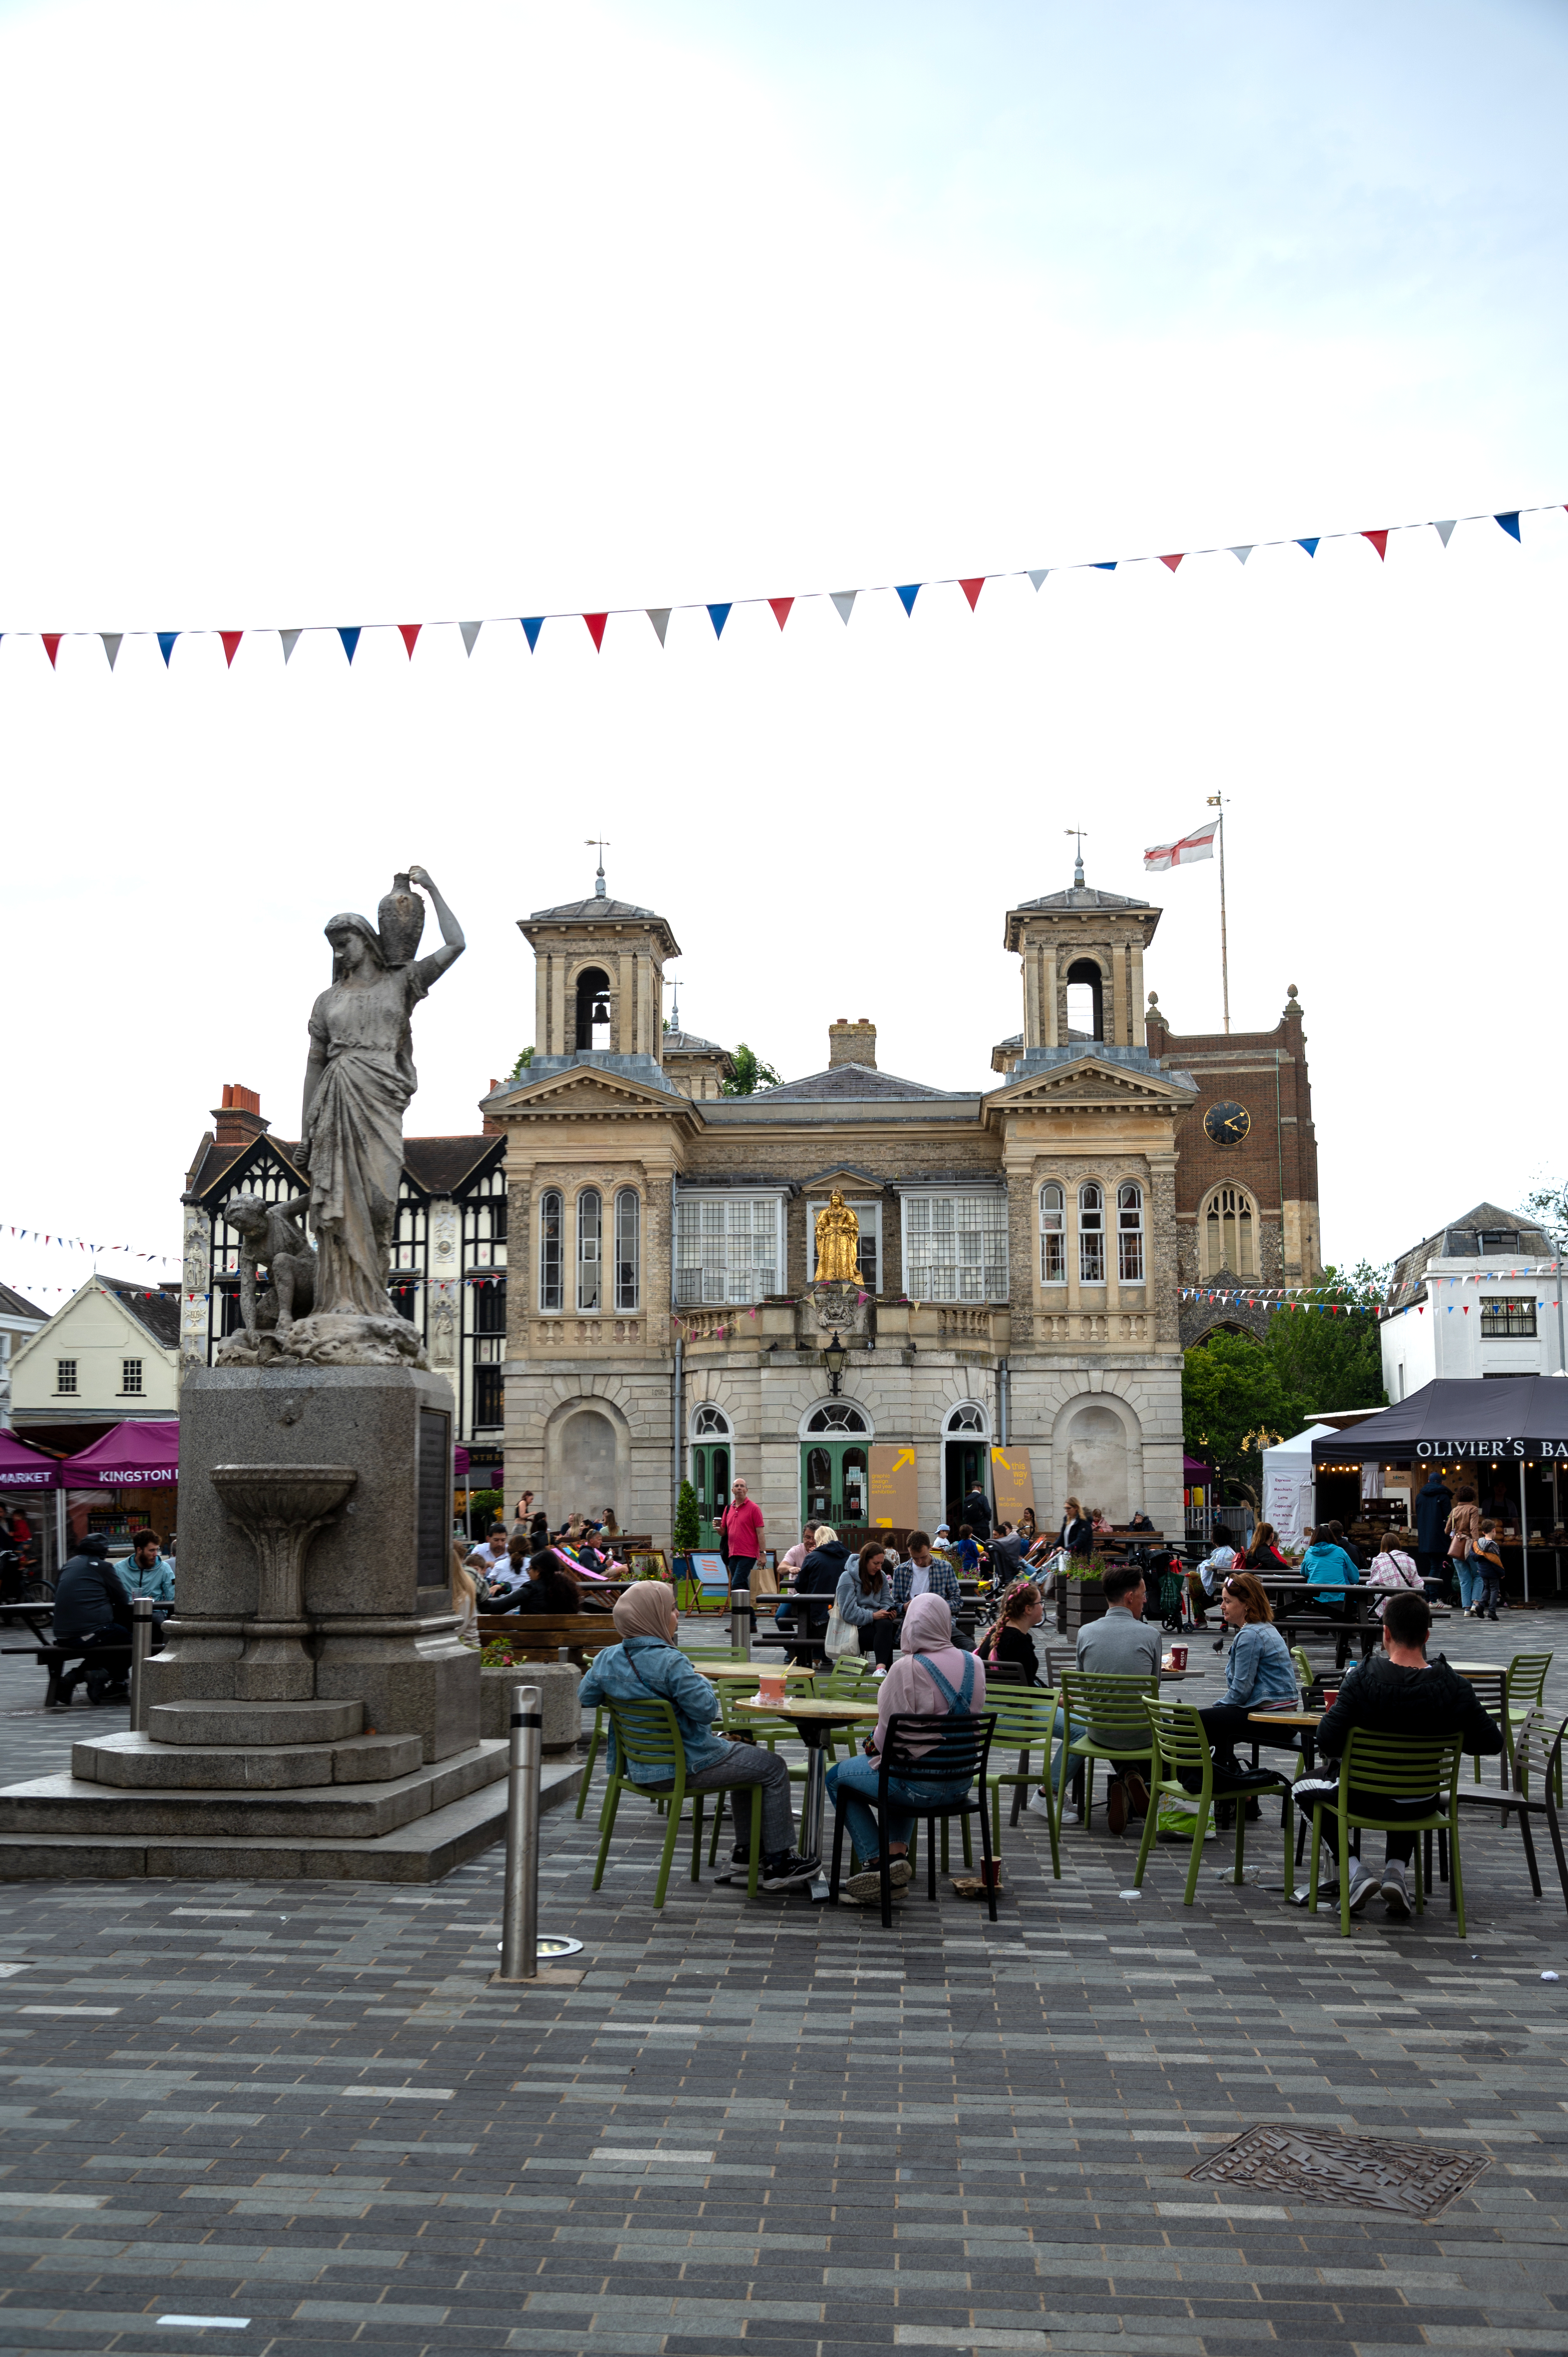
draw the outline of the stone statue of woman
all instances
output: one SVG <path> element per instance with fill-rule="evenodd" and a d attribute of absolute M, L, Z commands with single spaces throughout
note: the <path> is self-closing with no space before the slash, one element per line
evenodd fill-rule
<path fill-rule="evenodd" d="M 311 1008 L 299 1157 L 310 1178 L 309 1221 L 317 1243 L 315 1318 L 356 1312 L 382 1319 L 395 1315 L 387 1288 L 402 1169 L 403 1118 L 418 1083 L 412 1058 L 411 1011 L 467 946 L 461 928 L 426 871 L 415 865 L 407 875 L 428 893 L 441 928 L 444 944 L 430 956 L 390 963 L 387 936 L 355 913 L 336 915 L 324 929 L 334 951 L 333 980 Z"/>
<path fill-rule="evenodd" d="M 403 1160 L 403 1116 L 418 1083 L 412 1056 L 411 1011 L 466 948 L 464 932 L 426 871 L 413 865 L 381 905 L 379 930 L 358 913 L 337 914 L 324 929 L 334 952 L 332 981 L 311 1009 L 298 1162 L 309 1178 L 308 1221 L 316 1243 L 312 1313 L 274 1334 L 237 1334 L 218 1352 L 218 1363 L 270 1362 L 285 1355 L 327 1363 L 427 1363 L 417 1329 L 396 1312 L 388 1290 Z M 425 958 L 413 956 L 424 923 L 424 903 L 406 887 L 422 886 L 438 915 L 444 945 Z"/>

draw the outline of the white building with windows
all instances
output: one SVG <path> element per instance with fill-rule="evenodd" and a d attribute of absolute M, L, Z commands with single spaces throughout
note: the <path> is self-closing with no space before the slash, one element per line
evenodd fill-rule
<path fill-rule="evenodd" d="M 789 1545 L 807 1518 L 853 1532 L 872 1521 L 874 1482 L 897 1476 L 928 1530 L 946 1520 L 1000 1446 L 1030 1472 L 1042 1524 L 1071 1491 L 1121 1521 L 1140 1508 L 1168 1532 L 1183 1527 L 1176 1132 L 1198 1092 L 1143 1043 L 1143 959 L 1160 913 L 1144 901 L 1086 888 L 1076 885 L 1007 912 L 1004 945 L 1020 958 L 1024 1030 L 991 1055 L 1001 1083 L 953 1092 L 882 1071 L 868 1020 L 832 1022 L 824 1070 L 747 1097 L 715 1094 L 663 1033 L 664 966 L 680 950 L 663 917 L 603 893 L 519 920 L 535 955 L 535 1050 L 529 1067 L 484 1100 L 486 1123 L 504 1135 L 510 1266 L 505 1361 L 506 1490 L 534 1489 L 551 1514 L 613 1505 L 624 1527 L 668 1541 L 678 1480 L 693 1480 L 707 1538 L 738 1473 L 765 1511 L 770 1544 Z M 825 1370 L 811 1288 L 815 1218 L 836 1188 L 858 1215 L 863 1303 L 836 1392 Z"/>
<path fill-rule="evenodd" d="M 81 1452 L 121 1421 L 161 1421 L 177 1415 L 180 1302 L 177 1288 L 139 1286 L 93 1275 L 14 1352 L 12 1361 L 12 1423 L 18 1436 L 69 1453 Z"/>
<path fill-rule="evenodd" d="M 1559 1374 L 1568 1363 L 1564 1351 L 1568 1308 L 1559 1279 L 1559 1254 L 1550 1237 L 1524 1215 L 1485 1202 L 1403 1254 L 1395 1264 L 1389 1294 L 1391 1313 L 1382 1321 L 1381 1340 L 1384 1388 L 1394 1404 L 1434 1380 Z"/>

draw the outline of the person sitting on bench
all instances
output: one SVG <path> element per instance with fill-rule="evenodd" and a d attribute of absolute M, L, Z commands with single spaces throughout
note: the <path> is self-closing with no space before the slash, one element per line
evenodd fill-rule
<path fill-rule="evenodd" d="M 83 1661 L 59 1679 L 57 1707 L 69 1707 L 78 1678 L 86 1678 L 90 1695 L 98 1700 L 120 1698 L 128 1695 L 128 1659 L 133 1616 L 130 1598 L 108 1557 L 107 1542 L 100 1535 L 84 1536 L 60 1573 L 52 1607 L 54 1642 L 60 1647 L 82 1652 Z M 94 1653 L 117 1653 L 123 1658 L 111 1669 L 93 1670 Z"/>

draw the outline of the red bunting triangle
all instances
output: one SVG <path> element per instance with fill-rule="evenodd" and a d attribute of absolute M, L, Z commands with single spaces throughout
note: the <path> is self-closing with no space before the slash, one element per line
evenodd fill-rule
<path fill-rule="evenodd" d="M 222 630 L 220 634 L 225 653 L 227 667 L 231 667 L 233 658 L 243 634 L 241 630 Z"/>
<path fill-rule="evenodd" d="M 1388 529 L 1363 531 L 1361 536 L 1369 540 L 1375 549 L 1380 561 L 1386 561 L 1386 544 L 1389 534 Z"/>
<path fill-rule="evenodd" d="M 1174 574 L 1183 560 L 1183 553 L 1162 554 L 1159 561 Z"/>
<path fill-rule="evenodd" d="M 794 602 L 793 596 L 784 597 L 771 597 L 768 601 L 781 631 L 784 628 Z"/>
<path fill-rule="evenodd" d="M 42 640 L 52 669 L 56 668 L 58 651 L 63 633 L 42 633 Z"/>
<path fill-rule="evenodd" d="M 400 632 L 404 643 L 408 657 L 412 660 L 415 644 L 423 625 L 416 623 L 405 623 L 398 626 Z"/>
<path fill-rule="evenodd" d="M 983 586 L 985 576 L 966 579 L 961 578 L 960 585 L 967 598 L 972 613 L 976 607 L 979 596 Z"/>
<path fill-rule="evenodd" d="M 592 614 L 584 614 L 584 619 L 593 640 L 596 651 L 602 651 L 602 641 L 607 620 L 607 611 Z"/>

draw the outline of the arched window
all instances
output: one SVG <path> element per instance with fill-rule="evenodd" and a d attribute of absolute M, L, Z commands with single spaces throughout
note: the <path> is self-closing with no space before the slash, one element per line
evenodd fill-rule
<path fill-rule="evenodd" d="M 1141 1186 L 1127 1181 L 1118 1188 L 1118 1271 L 1120 1283 L 1142 1286 L 1145 1276 L 1143 1195 Z"/>
<path fill-rule="evenodd" d="M 1103 1040 L 1103 974 L 1097 959 L 1080 957 L 1069 965 L 1066 980 L 1066 994 L 1069 1037 Z"/>
<path fill-rule="evenodd" d="M 859 1409 L 847 1403 L 840 1401 L 822 1405 L 809 1416 L 805 1429 L 808 1434 L 865 1433 L 869 1428 L 865 1418 Z"/>
<path fill-rule="evenodd" d="M 1105 1281 L 1105 1228 L 1103 1190 L 1099 1182 L 1084 1182 L 1079 1191 L 1079 1282 L 1086 1285 L 1102 1285 Z"/>
<path fill-rule="evenodd" d="M 732 1437 L 732 1426 L 726 1414 L 714 1405 L 705 1403 L 696 1406 L 693 1420 L 693 1436 L 696 1440 Z"/>
<path fill-rule="evenodd" d="M 635 1311 L 639 1308 L 639 1198 L 634 1188 L 618 1190 L 615 1202 L 615 1307 L 618 1312 Z"/>
<path fill-rule="evenodd" d="M 560 1312 L 563 1307 L 563 1199 L 559 1190 L 549 1189 L 541 1198 L 539 1214 L 540 1240 L 540 1308 L 542 1312 Z"/>
<path fill-rule="evenodd" d="M 576 1254 L 577 1270 L 576 1298 L 578 1311 L 598 1311 L 602 1305 L 602 1199 L 597 1189 L 586 1189 L 578 1195 L 576 1210 Z"/>
<path fill-rule="evenodd" d="M 977 1403 L 965 1402 L 953 1408 L 947 1417 L 944 1428 L 946 1436 L 955 1438 L 967 1435 L 984 1437 L 987 1430 L 985 1413 Z"/>
<path fill-rule="evenodd" d="M 1256 1206 L 1246 1190 L 1234 1185 L 1215 1189 L 1199 1221 L 1203 1237 L 1204 1275 L 1212 1277 L 1225 1272 L 1239 1276 L 1253 1277 L 1258 1274 Z"/>
<path fill-rule="evenodd" d="M 1038 1201 L 1040 1244 L 1040 1282 L 1046 1285 L 1064 1284 L 1066 1280 L 1066 1224 L 1064 1191 L 1059 1184 L 1048 1183 L 1040 1189 Z"/>
<path fill-rule="evenodd" d="M 611 1047 L 609 983 L 608 975 L 601 969 L 590 967 L 579 974 L 576 985 L 575 1046 L 578 1049 L 607 1049 Z"/>

